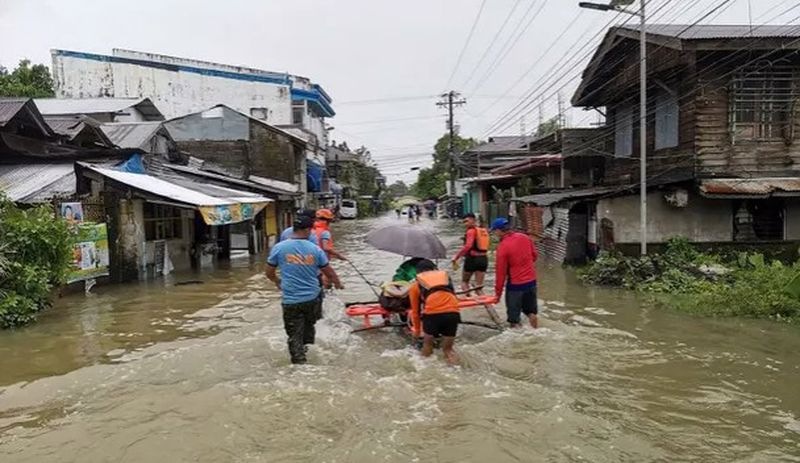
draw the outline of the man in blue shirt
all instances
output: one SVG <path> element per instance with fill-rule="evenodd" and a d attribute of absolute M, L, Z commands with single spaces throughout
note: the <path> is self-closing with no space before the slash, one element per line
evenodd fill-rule
<path fill-rule="evenodd" d="M 297 364 L 306 364 L 306 344 L 314 344 L 315 332 L 315 324 L 321 311 L 322 300 L 320 296 L 322 290 L 317 273 L 322 272 L 337 289 L 344 289 L 337 274 L 329 265 L 327 256 L 322 249 L 308 240 L 314 220 L 305 216 L 298 216 L 293 223 L 293 233 L 290 239 L 279 243 L 274 246 L 267 260 L 266 276 L 281 289 L 284 326 L 288 337 L 288 346 L 292 363 Z M 275 271 L 280 269 L 280 277 Z"/>
<path fill-rule="evenodd" d="M 293 227 L 290 226 L 283 230 L 279 236 L 278 241 L 279 242 L 285 241 L 291 238 L 293 231 Z M 299 210 L 296 215 L 297 217 L 304 216 L 309 217 L 313 219 L 316 213 L 314 210 Z M 319 244 L 317 237 L 315 233 L 311 233 L 308 238 L 308 240 L 315 244 Z"/>

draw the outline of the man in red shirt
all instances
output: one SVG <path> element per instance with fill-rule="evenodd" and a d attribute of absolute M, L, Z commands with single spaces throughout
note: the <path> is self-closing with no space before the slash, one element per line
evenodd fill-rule
<path fill-rule="evenodd" d="M 507 219 L 500 216 L 492 223 L 491 230 L 500 240 L 496 253 L 496 267 L 495 294 L 498 301 L 506 288 L 506 301 L 508 320 L 512 327 L 520 327 L 521 314 L 525 314 L 533 328 L 538 328 L 538 316 L 536 262 L 538 255 L 536 247 L 530 237 L 525 234 L 513 231 Z"/>
<path fill-rule="evenodd" d="M 464 257 L 464 265 L 463 269 L 461 289 L 465 291 L 469 290 L 471 277 L 475 274 L 475 285 L 479 287 L 483 286 L 485 274 L 488 268 L 488 260 L 487 253 L 489 249 L 489 232 L 485 228 L 481 228 L 477 226 L 476 216 L 471 213 L 464 215 L 464 222 L 466 229 L 465 237 L 464 239 L 465 243 L 461 250 L 452 259 L 453 263 L 457 262 L 460 258 Z M 482 290 L 477 290 L 476 293 L 483 294 Z"/>

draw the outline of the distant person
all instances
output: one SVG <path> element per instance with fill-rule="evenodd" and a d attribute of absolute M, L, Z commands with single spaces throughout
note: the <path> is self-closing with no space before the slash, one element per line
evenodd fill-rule
<path fill-rule="evenodd" d="M 453 257 L 452 261 L 455 265 L 462 256 L 464 259 L 461 288 L 464 292 L 470 289 L 470 281 L 473 275 L 475 276 L 475 283 L 476 287 L 480 287 L 484 285 L 485 274 L 488 268 L 488 254 L 490 243 L 490 236 L 489 231 L 485 228 L 479 227 L 477 221 L 475 214 L 469 213 L 464 216 L 463 222 L 465 227 L 464 245 L 457 254 Z M 483 291 L 479 289 L 475 293 L 483 295 Z"/>
<path fill-rule="evenodd" d="M 397 219 L 400 219 L 402 214 L 400 209 L 398 208 L 394 210 L 396 211 L 395 212 L 397 216 Z"/>
<path fill-rule="evenodd" d="M 421 219 L 421 209 L 418 204 L 414 207 L 415 211 L 415 218 L 418 223 Z"/>
<path fill-rule="evenodd" d="M 513 327 L 520 327 L 521 314 L 525 314 L 533 328 L 538 328 L 538 316 L 536 263 L 538 256 L 536 246 L 528 235 L 511 230 L 509 222 L 506 218 L 500 217 L 492 223 L 491 230 L 500 240 L 496 253 L 496 263 L 495 294 L 498 301 L 502 295 L 505 285 L 508 323 Z"/>
<path fill-rule="evenodd" d="M 413 222 L 414 220 L 414 208 L 413 206 L 409 206 L 408 209 L 408 217 L 410 222 Z"/>
<path fill-rule="evenodd" d="M 322 302 L 320 295 L 322 290 L 317 275 L 321 271 L 337 289 L 344 289 L 335 271 L 330 267 L 327 255 L 317 246 L 308 240 L 314 220 L 306 216 L 298 216 L 293 223 L 293 233 L 289 240 L 280 242 L 274 246 L 267 260 L 266 276 L 281 290 L 284 327 L 288 338 L 288 347 L 292 364 L 306 364 L 306 346 L 315 342 L 315 326 Z M 280 277 L 275 271 L 280 270 Z"/>
<path fill-rule="evenodd" d="M 433 353 L 434 341 L 437 337 L 442 337 L 442 349 L 447 363 L 453 365 L 458 364 L 458 357 L 454 349 L 455 339 L 460 321 L 460 314 L 459 303 L 451 280 L 447 272 L 438 270 L 435 264 L 427 258 L 417 263 L 416 269 L 417 273 L 414 281 L 410 287 L 408 292 L 411 308 L 412 332 L 416 339 L 423 335 L 421 355 L 426 358 Z"/>
<path fill-rule="evenodd" d="M 291 226 L 283 230 L 279 237 L 278 242 L 281 242 L 290 239 L 293 233 L 293 227 Z M 297 217 L 302 216 L 308 217 L 313 220 L 315 217 L 316 211 L 307 209 L 299 210 L 296 214 Z M 316 235 L 311 233 L 307 239 L 315 244 L 318 244 Z"/>

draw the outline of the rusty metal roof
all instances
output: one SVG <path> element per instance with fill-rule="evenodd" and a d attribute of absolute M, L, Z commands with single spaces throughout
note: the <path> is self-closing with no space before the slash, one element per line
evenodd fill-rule
<path fill-rule="evenodd" d="M 705 180 L 701 181 L 700 188 L 701 195 L 711 198 L 766 198 L 772 196 L 800 196 L 800 178 L 794 177 L 788 177 L 786 178 L 764 178 L 742 179 L 734 178 Z"/>

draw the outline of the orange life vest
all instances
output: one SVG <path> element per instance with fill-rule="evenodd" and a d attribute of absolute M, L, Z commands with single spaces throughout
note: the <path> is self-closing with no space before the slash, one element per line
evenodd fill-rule
<path fill-rule="evenodd" d="M 320 248 L 326 251 L 332 249 L 333 249 L 333 239 L 332 234 L 329 233 L 329 240 L 327 240 L 327 244 L 323 242 L 322 236 L 325 231 L 329 231 L 327 224 L 323 221 L 317 221 L 312 229 L 312 233 L 316 235 L 317 239 L 317 243 Z"/>
<path fill-rule="evenodd" d="M 485 228 L 475 227 L 475 237 L 474 242 L 473 249 L 479 252 L 488 252 L 490 247 L 490 236 L 489 231 Z"/>
<path fill-rule="evenodd" d="M 455 290 L 451 280 L 447 272 L 439 270 L 434 270 L 421 273 L 416 276 L 416 280 L 420 288 L 421 302 L 424 303 L 432 295 L 437 292 L 447 292 L 455 295 Z"/>

